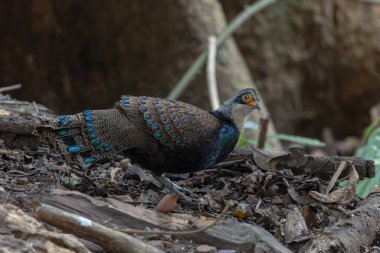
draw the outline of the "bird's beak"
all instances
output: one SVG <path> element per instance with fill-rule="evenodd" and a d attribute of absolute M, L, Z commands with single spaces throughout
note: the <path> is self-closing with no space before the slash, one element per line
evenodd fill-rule
<path fill-rule="evenodd" d="M 259 107 L 259 103 L 257 103 L 253 100 L 248 103 L 247 104 L 247 105 L 256 109 L 261 110 L 260 105 Z"/>

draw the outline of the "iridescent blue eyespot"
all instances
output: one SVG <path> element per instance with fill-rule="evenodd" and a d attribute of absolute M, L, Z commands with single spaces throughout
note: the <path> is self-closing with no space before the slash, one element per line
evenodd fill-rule
<path fill-rule="evenodd" d="M 140 104 L 146 104 L 146 101 L 144 100 L 140 100 Z"/>
<path fill-rule="evenodd" d="M 128 95 L 123 95 L 122 98 L 123 100 L 127 100 L 131 97 Z"/>
<path fill-rule="evenodd" d="M 59 119 L 61 119 L 61 120 L 66 118 L 68 116 L 61 115 L 56 117 Z"/>
<path fill-rule="evenodd" d="M 90 116 L 85 116 L 84 119 L 86 122 L 90 122 L 94 121 L 94 118 Z"/>
<path fill-rule="evenodd" d="M 172 130 L 170 125 L 166 125 L 165 129 L 169 132 Z"/>
<path fill-rule="evenodd" d="M 106 144 L 103 144 L 103 148 L 104 152 L 109 152 L 110 150 L 111 149 L 109 144 L 108 143 L 104 143 Z"/>
<path fill-rule="evenodd" d="M 58 130 L 57 134 L 60 136 L 65 136 L 68 132 L 70 130 L 66 129 L 62 129 Z"/>
<path fill-rule="evenodd" d="M 93 116 L 92 111 L 88 110 L 87 110 L 83 112 L 84 116 Z"/>
<path fill-rule="evenodd" d="M 168 110 L 169 115 L 170 114 L 173 114 L 173 110 Z"/>
<path fill-rule="evenodd" d="M 158 102 L 159 104 L 160 99 L 158 98 L 154 98 L 153 101 L 153 103 L 157 104 Z"/>
<path fill-rule="evenodd" d="M 159 139 L 164 135 L 159 131 L 158 131 L 154 133 L 155 138 Z"/>
<path fill-rule="evenodd" d="M 70 123 L 70 119 L 66 117 L 62 119 L 61 119 L 59 123 L 59 126 L 64 126 Z"/>
<path fill-rule="evenodd" d="M 175 126 L 179 126 L 179 122 L 177 121 L 174 122 Z"/>
<path fill-rule="evenodd" d="M 163 110 L 158 110 L 159 115 L 160 114 L 163 114 L 164 113 Z"/>
<path fill-rule="evenodd" d="M 146 112 L 147 111 L 147 107 L 143 106 L 140 106 L 140 110 L 143 112 Z"/>
<path fill-rule="evenodd" d="M 153 126 L 153 122 L 151 121 L 149 121 L 147 122 L 148 126 Z"/>
<path fill-rule="evenodd" d="M 88 128 L 93 127 L 95 126 L 91 123 L 87 123 L 86 126 Z"/>
<path fill-rule="evenodd" d="M 161 121 L 166 121 L 168 119 L 164 116 L 162 116 L 160 117 Z"/>
<path fill-rule="evenodd" d="M 157 124 L 153 124 L 153 128 L 154 130 L 158 130 L 159 129 L 159 125 Z"/>
<path fill-rule="evenodd" d="M 176 118 L 175 115 L 171 115 L 170 117 L 172 120 L 176 120 L 174 119 Z"/>
<path fill-rule="evenodd" d="M 90 127 L 91 128 L 87 128 L 87 133 L 90 134 L 95 132 L 95 129 Z"/>
<path fill-rule="evenodd" d="M 123 100 L 122 103 L 124 106 L 128 106 L 130 103 L 130 101 L 128 100 Z"/>
<path fill-rule="evenodd" d="M 185 141 L 189 140 L 188 139 L 186 136 L 182 139 Z"/>
<path fill-rule="evenodd" d="M 94 140 L 93 139 L 92 144 L 95 146 L 99 146 L 101 143 L 102 142 L 98 139 Z"/>
<path fill-rule="evenodd" d="M 97 137 L 95 133 L 90 134 L 88 135 L 88 139 L 91 141 L 96 139 Z"/>
<path fill-rule="evenodd" d="M 67 151 L 70 153 L 79 153 L 82 149 L 82 147 L 78 146 L 71 146 L 67 148 Z"/>
<path fill-rule="evenodd" d="M 177 138 L 178 137 L 174 135 L 170 138 L 172 138 L 172 140 L 176 140 Z"/>
<path fill-rule="evenodd" d="M 148 98 L 146 96 L 142 96 L 141 98 L 142 100 L 146 100 Z"/>
<path fill-rule="evenodd" d="M 149 120 L 147 119 L 151 119 L 151 114 L 146 114 L 144 115 L 145 119 Z"/>
<path fill-rule="evenodd" d="M 161 139 L 161 143 L 163 144 L 167 144 L 169 142 L 165 139 Z"/>
<path fill-rule="evenodd" d="M 162 109 L 162 106 L 158 104 L 159 105 L 156 105 L 157 110 L 158 109 Z"/>
<path fill-rule="evenodd" d="M 96 159 L 95 157 L 88 157 L 83 159 L 84 163 L 91 163 L 97 160 Z"/>

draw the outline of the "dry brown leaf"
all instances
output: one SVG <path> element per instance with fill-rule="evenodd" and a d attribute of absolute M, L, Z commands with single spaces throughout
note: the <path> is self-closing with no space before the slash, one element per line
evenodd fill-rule
<path fill-rule="evenodd" d="M 163 197 L 157 205 L 155 209 L 157 211 L 163 213 L 165 213 L 173 211 L 178 199 L 176 195 L 172 193 L 170 193 Z"/>
<path fill-rule="evenodd" d="M 309 235 L 309 231 L 303 216 L 302 215 L 298 208 L 293 209 L 295 210 L 289 210 L 287 214 L 286 219 L 284 226 L 284 233 L 285 241 L 286 243 L 297 242 L 305 240 L 308 236 Z"/>
<path fill-rule="evenodd" d="M 116 177 L 117 172 L 121 171 L 121 168 L 119 167 L 111 167 L 110 170 L 110 181 L 116 183 L 115 177 Z"/>
<path fill-rule="evenodd" d="M 350 164 L 350 171 L 348 183 L 346 187 L 342 188 L 340 188 L 332 192 L 328 195 L 325 195 L 318 192 L 313 191 L 309 192 L 310 197 L 319 202 L 324 204 L 333 203 L 346 204 L 350 202 L 355 196 L 355 193 L 356 185 L 359 179 L 359 176 L 356 170 L 354 165 Z"/>
<path fill-rule="evenodd" d="M 318 224 L 317 217 L 316 219 L 316 214 L 309 205 L 305 205 L 301 210 L 301 213 L 304 219 L 309 230 L 311 230 L 315 228 L 317 228 Z"/>

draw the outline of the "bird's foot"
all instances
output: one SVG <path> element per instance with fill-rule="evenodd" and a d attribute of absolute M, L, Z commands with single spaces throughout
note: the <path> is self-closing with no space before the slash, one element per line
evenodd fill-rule
<path fill-rule="evenodd" d="M 181 190 L 187 190 L 182 187 L 181 187 L 164 177 L 155 175 L 153 173 L 153 177 L 163 185 L 171 192 L 176 195 L 179 201 L 184 204 L 189 206 L 196 207 L 197 205 L 197 203 L 191 198 L 182 193 Z"/>

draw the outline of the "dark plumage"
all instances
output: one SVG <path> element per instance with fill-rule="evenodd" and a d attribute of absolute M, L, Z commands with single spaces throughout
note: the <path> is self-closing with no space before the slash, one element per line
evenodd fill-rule
<path fill-rule="evenodd" d="M 41 137 L 54 151 L 62 154 L 71 162 L 77 162 L 87 164 L 108 158 L 111 154 L 122 153 L 158 176 L 164 172 L 181 173 L 195 171 L 207 168 L 224 159 L 232 150 L 238 142 L 242 125 L 247 115 L 258 107 L 258 99 L 254 89 L 246 89 L 239 92 L 215 111 L 208 112 L 194 106 L 178 101 L 149 97 L 122 96 L 120 101 L 116 103 L 113 109 L 103 110 L 87 110 L 78 114 L 53 118 L 39 117 L 40 124 L 35 129 Z"/>

